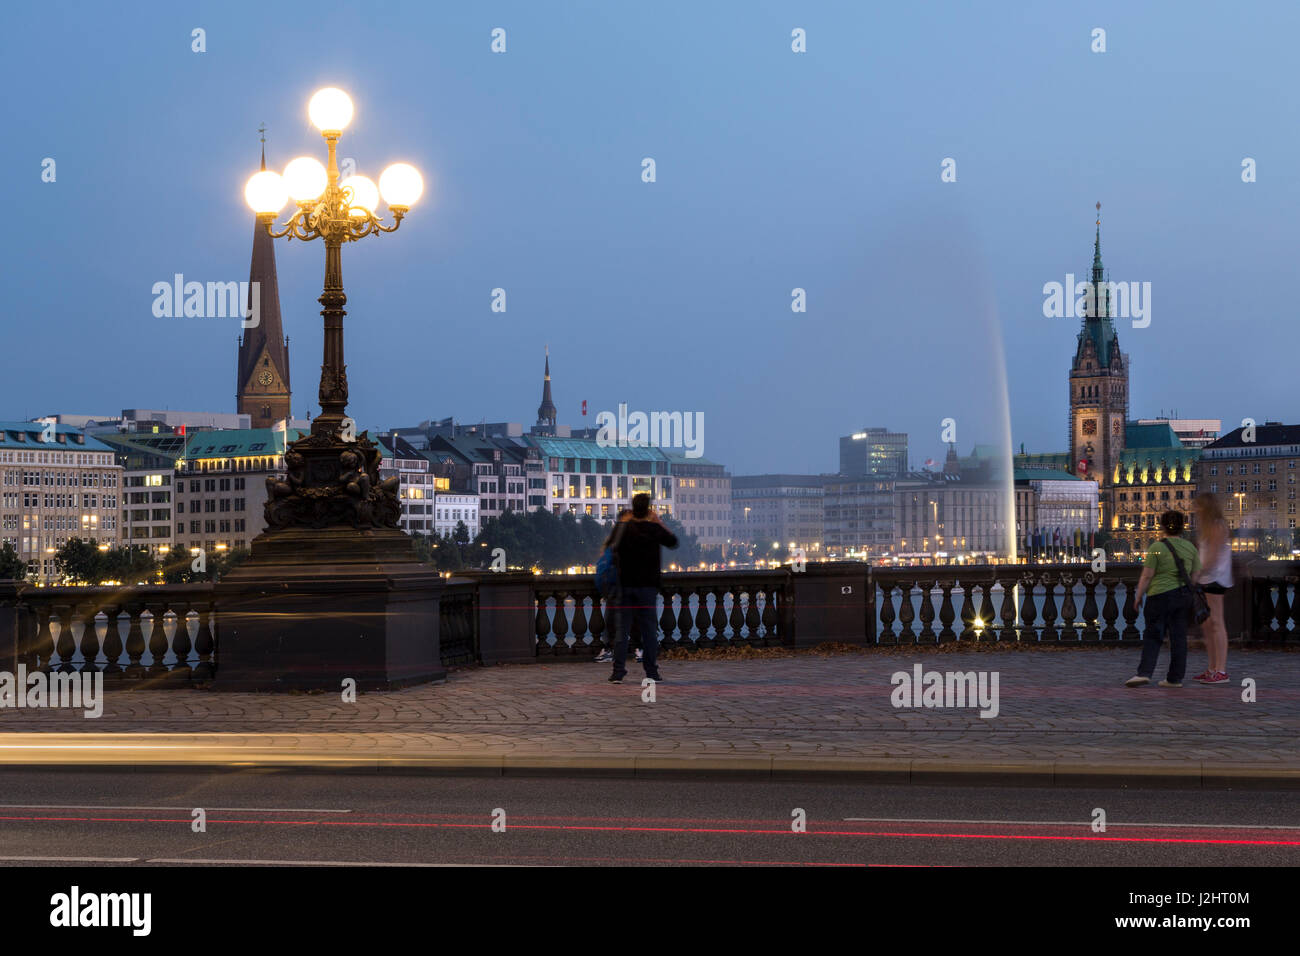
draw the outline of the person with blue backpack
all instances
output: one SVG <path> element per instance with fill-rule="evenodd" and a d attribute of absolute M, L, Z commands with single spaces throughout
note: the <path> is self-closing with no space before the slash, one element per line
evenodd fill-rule
<path fill-rule="evenodd" d="M 642 493 L 633 497 L 631 517 L 616 527 L 611 546 L 618 579 L 618 625 L 613 653 L 613 672 L 608 679 L 609 683 L 621 684 L 626 674 L 626 655 L 631 628 L 635 621 L 640 633 L 643 653 L 642 661 L 646 677 L 657 682 L 662 680 L 657 667 L 658 632 L 657 607 L 661 576 L 660 547 L 677 548 L 679 540 L 662 522 L 650 505 L 650 495 Z"/>

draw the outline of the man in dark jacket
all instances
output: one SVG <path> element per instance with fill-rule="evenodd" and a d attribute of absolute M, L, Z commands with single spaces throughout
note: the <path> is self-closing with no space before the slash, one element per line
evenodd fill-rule
<path fill-rule="evenodd" d="M 626 673 L 626 655 L 633 619 L 637 620 L 642 645 L 645 676 L 657 682 L 661 680 L 657 666 L 658 629 L 657 608 L 660 580 L 660 546 L 676 548 L 679 540 L 663 524 L 658 515 L 651 509 L 649 494 L 638 494 L 633 498 L 631 520 L 624 525 L 616 550 L 621 597 L 619 608 L 619 630 L 614 649 L 613 673 L 609 679 L 610 683 L 621 683 Z"/>

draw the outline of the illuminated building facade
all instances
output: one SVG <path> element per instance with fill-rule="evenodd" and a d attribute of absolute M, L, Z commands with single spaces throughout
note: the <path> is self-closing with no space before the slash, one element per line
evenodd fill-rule
<path fill-rule="evenodd" d="M 174 489 L 174 546 L 192 550 L 200 547 L 210 554 L 247 547 L 264 528 L 264 505 L 267 497 L 266 478 L 285 475 L 284 453 L 287 443 L 304 436 L 299 430 L 258 429 L 200 432 L 190 436 L 183 454 L 177 461 Z"/>
<path fill-rule="evenodd" d="M 0 541 L 10 543 L 21 560 L 33 563 L 28 576 L 42 584 L 55 581 L 54 553 L 72 538 L 94 541 L 102 546 L 115 547 L 121 543 L 120 526 L 123 467 L 116 463 L 113 449 L 69 426 L 38 422 L 0 422 Z"/>

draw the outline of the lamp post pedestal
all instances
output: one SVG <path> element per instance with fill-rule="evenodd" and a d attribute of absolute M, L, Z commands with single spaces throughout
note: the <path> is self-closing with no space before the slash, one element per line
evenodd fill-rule
<path fill-rule="evenodd" d="M 397 528 L 336 528 L 290 528 L 268 531 L 253 541 L 249 560 L 222 578 L 215 590 L 218 626 L 218 666 L 214 689 L 238 691 L 340 690 L 345 679 L 352 678 L 358 690 L 381 690 L 445 680 L 446 672 L 440 661 L 439 626 L 441 575 L 416 560 L 412 539 Z"/>

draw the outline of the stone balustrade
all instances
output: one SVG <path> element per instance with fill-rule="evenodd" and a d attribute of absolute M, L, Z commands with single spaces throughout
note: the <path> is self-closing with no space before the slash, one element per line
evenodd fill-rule
<path fill-rule="evenodd" d="M 764 570 L 664 573 L 657 605 L 659 640 L 664 648 L 805 647 L 829 642 L 880 646 L 956 642 L 1029 642 L 1059 645 L 1139 642 L 1144 622 L 1134 600 L 1141 565 L 1111 563 L 1100 573 L 1087 564 L 872 568 L 854 561 Z M 221 611 L 211 584 L 110 587 L 42 587 L 0 581 L 0 671 L 102 672 L 113 687 L 220 686 Z M 596 590 L 593 576 L 469 572 L 441 583 L 437 641 L 443 666 L 511 662 L 585 660 L 612 643 L 616 613 Z M 1229 638 L 1239 641 L 1276 643 L 1300 641 L 1300 561 L 1237 560 L 1235 585 L 1224 601 Z"/>

